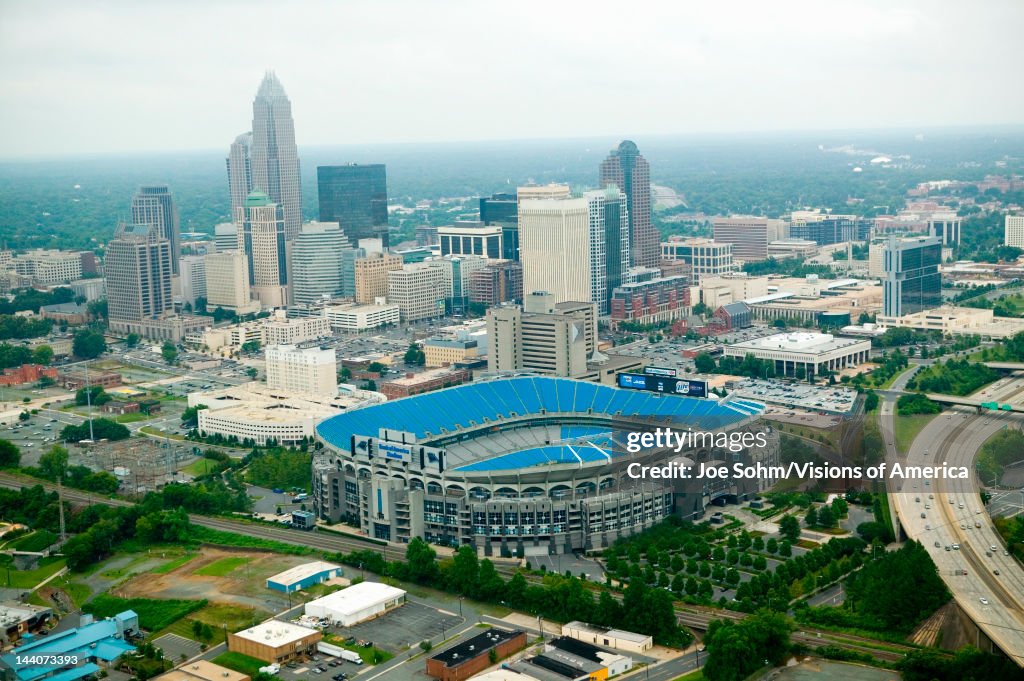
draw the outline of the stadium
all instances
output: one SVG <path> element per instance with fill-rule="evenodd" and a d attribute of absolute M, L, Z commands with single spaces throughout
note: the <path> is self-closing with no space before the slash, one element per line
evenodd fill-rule
<path fill-rule="evenodd" d="M 644 529 L 673 513 L 696 520 L 715 500 L 744 498 L 760 491 L 756 479 L 740 490 L 732 481 L 636 480 L 625 474 L 629 463 L 761 461 L 766 464 L 777 461 L 777 438 L 771 434 L 769 447 L 751 451 L 706 450 L 626 452 L 625 431 L 666 426 L 721 432 L 739 429 L 771 431 L 759 421 L 764 405 L 741 399 L 715 400 L 623 389 L 568 379 L 534 376 L 478 382 L 354 410 L 326 419 L 316 427 L 322 447 L 313 460 L 313 509 L 323 521 L 351 523 L 374 538 L 403 543 L 416 536 L 447 546 L 473 545 L 481 555 L 528 556 L 603 548 L 620 536 Z"/>

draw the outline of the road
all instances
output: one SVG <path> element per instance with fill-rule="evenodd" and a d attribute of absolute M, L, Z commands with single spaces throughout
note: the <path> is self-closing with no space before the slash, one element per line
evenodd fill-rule
<path fill-rule="evenodd" d="M 967 480 L 889 480 L 890 499 L 905 533 L 925 546 L 959 606 L 999 648 L 1024 667 L 1024 570 L 1010 555 L 1004 555 L 1004 547 L 981 503 L 973 463 L 977 451 L 988 438 L 1011 422 L 1020 422 L 1020 414 L 990 413 L 979 417 L 972 410 L 954 409 L 936 417 L 919 433 L 906 457 L 896 451 L 893 430 L 894 401 L 888 396 L 882 407 L 882 428 L 890 464 L 899 461 L 914 466 L 942 464 L 965 467 L 972 472 Z M 984 391 L 980 397 L 1002 400 L 1015 399 L 1024 389 L 1019 378 L 1002 379 Z"/>

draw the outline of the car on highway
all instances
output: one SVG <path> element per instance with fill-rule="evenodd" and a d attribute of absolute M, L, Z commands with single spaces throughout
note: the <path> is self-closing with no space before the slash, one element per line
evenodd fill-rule
<path fill-rule="evenodd" d="M 956 551 L 957 551 L 960 549 L 960 545 L 958 543 L 954 543 L 953 545 L 952 543 L 952 549 Z"/>
<path fill-rule="evenodd" d="M 926 514 L 922 512 L 920 515 L 920 516 L 922 519 L 926 518 Z"/>
<path fill-rule="evenodd" d="M 989 603 L 988 599 L 984 597 L 980 597 L 979 600 L 983 605 L 988 605 Z"/>
<path fill-rule="evenodd" d="M 990 548 L 991 551 L 995 552 L 998 550 L 996 546 L 995 545 L 991 545 Z"/>

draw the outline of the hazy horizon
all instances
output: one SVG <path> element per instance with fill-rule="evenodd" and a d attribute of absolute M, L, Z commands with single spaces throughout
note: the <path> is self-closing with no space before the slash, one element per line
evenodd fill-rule
<path fill-rule="evenodd" d="M 0 9 L 0 158 L 225 149 L 236 135 L 251 128 L 251 102 L 265 70 L 275 70 L 292 102 L 298 146 L 461 143 L 486 141 L 810 131 L 1000 126 L 1024 124 L 1024 89 L 1014 86 L 1023 60 L 1016 48 L 1018 27 L 1024 24 L 1024 2 L 992 0 L 982 10 L 954 0 L 840 0 L 828 3 L 804 0 L 767 4 L 751 0 L 719 6 L 643 1 L 624 10 L 616 4 L 541 3 L 525 0 L 514 9 L 462 0 L 435 3 L 396 0 L 386 3 L 308 1 L 288 4 L 237 0 L 136 3 L 119 0 L 85 4 L 62 0 L 45 3 L 11 0 Z"/>

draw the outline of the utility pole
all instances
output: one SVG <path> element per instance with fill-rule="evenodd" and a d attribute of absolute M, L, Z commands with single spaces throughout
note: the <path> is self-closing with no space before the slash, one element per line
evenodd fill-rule
<path fill-rule="evenodd" d="M 63 473 L 58 475 L 57 482 L 58 499 L 59 519 L 60 536 L 62 545 L 66 540 L 66 532 L 63 499 L 63 484 L 62 486 Z"/>
<path fill-rule="evenodd" d="M 91 390 L 89 376 L 88 361 L 85 361 L 86 392 L 89 428 L 90 440 L 95 445 L 95 440 L 93 426 L 91 400 Z"/>

